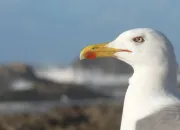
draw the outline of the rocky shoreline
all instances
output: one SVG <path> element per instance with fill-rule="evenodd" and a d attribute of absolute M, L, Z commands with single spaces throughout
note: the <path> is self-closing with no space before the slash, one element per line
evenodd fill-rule
<path fill-rule="evenodd" d="M 119 130 L 122 110 L 122 105 L 115 105 L 99 104 L 97 105 L 90 105 L 84 106 L 78 107 L 80 106 L 64 107 L 57 107 L 52 109 L 45 113 L 24 113 L 5 115 L 1 115 L 0 118 L 0 130 L 93 130 Z"/>

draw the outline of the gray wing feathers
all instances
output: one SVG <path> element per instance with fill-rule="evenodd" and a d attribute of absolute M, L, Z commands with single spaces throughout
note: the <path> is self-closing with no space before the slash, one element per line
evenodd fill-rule
<path fill-rule="evenodd" d="M 149 116 L 142 119 L 137 122 L 136 126 L 136 130 L 180 130 L 180 104 L 178 105 L 170 106 L 160 110 L 160 111 L 157 112 L 152 115 Z"/>

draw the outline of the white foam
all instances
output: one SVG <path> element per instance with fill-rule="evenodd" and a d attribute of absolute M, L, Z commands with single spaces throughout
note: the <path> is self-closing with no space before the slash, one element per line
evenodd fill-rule
<path fill-rule="evenodd" d="M 12 89 L 17 91 L 26 90 L 33 89 L 33 87 L 34 83 L 26 80 L 24 79 L 20 79 L 13 81 L 11 85 L 11 87 Z"/>
<path fill-rule="evenodd" d="M 65 68 L 55 67 L 47 67 L 49 68 L 44 69 L 46 68 L 36 69 L 35 73 L 37 77 L 43 78 L 59 83 L 69 83 L 82 84 L 86 84 L 103 85 L 113 85 L 126 84 L 128 81 L 128 77 L 129 79 L 130 75 L 121 75 L 107 74 L 101 71 L 96 69 L 97 70 L 90 70 L 76 69 L 69 67 Z"/>

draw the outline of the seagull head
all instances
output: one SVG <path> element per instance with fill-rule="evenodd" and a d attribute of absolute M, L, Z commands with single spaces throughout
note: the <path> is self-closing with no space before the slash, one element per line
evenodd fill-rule
<path fill-rule="evenodd" d="M 138 29 L 134 29 L 126 31 L 122 33 L 114 40 L 110 42 L 100 44 L 96 44 L 90 45 L 86 47 L 81 51 L 80 55 L 80 59 L 93 59 L 103 57 L 113 57 L 123 61 L 131 65 L 132 66 L 141 65 L 139 66 L 146 65 L 151 65 L 149 66 L 156 65 L 167 64 L 170 62 L 176 62 L 175 57 L 174 50 L 172 45 L 166 36 L 162 33 L 158 31 L 148 28 L 136 28 Z"/>

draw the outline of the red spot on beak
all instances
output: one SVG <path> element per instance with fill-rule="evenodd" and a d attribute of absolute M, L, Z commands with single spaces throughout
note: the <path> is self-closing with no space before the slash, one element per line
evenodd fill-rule
<path fill-rule="evenodd" d="M 87 59 L 95 59 L 96 57 L 96 53 L 94 52 L 87 52 L 85 56 Z"/>

